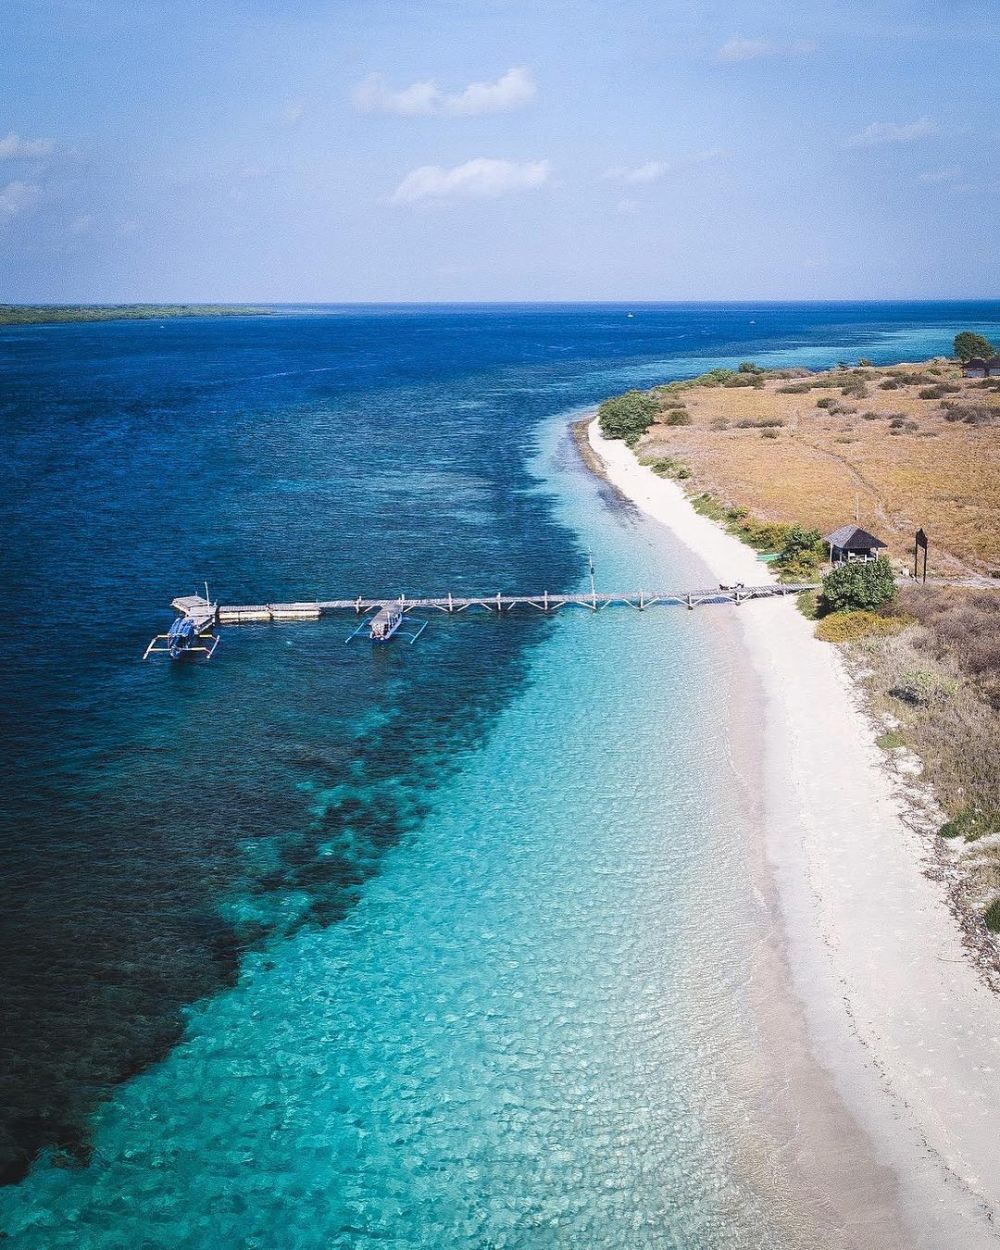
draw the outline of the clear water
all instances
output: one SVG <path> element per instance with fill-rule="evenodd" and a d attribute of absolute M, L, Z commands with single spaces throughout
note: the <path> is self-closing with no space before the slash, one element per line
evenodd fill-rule
<path fill-rule="evenodd" d="M 755 1040 L 742 989 L 756 916 L 722 712 L 738 685 L 740 655 L 726 614 L 620 611 L 537 620 L 435 619 L 414 648 L 345 647 L 335 622 L 228 630 L 211 666 L 139 665 L 136 659 L 171 595 L 205 574 L 230 602 L 363 592 L 568 588 L 580 584 L 590 546 L 602 585 L 683 584 L 700 575 L 687 558 L 582 472 L 565 434 L 567 412 L 612 390 L 740 358 L 908 358 L 945 350 L 956 328 L 1000 324 L 1000 307 L 825 307 L 606 309 L 309 310 L 259 321 L 23 329 L 3 334 L 5 527 L 12 544 L 7 650 L 19 647 L 5 702 L 6 996 L 10 1058 L 4 1098 L 11 1179 L 42 1149 L 33 1171 L 0 1194 L 0 1227 L 22 1246 L 787 1246 L 786 1212 L 741 1169 L 755 1098 L 736 1075 Z"/>

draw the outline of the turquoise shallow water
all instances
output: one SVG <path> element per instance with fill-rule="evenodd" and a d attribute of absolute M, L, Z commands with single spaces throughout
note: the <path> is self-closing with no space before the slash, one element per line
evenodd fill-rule
<path fill-rule="evenodd" d="M 127 1085 L 99 1115 L 92 1167 L 79 1171 L 40 1167 L 26 1189 L 0 1197 L 3 1225 L 24 1247 L 97 1246 L 641 1246 L 776 1245 L 755 1196 L 726 1171 L 726 1063 L 751 1039 L 752 1026 L 732 1008 L 746 973 L 742 944 L 752 920 L 740 814 L 717 781 L 731 776 L 721 724 L 698 713 L 713 696 L 724 706 L 730 631 L 721 615 L 621 611 L 560 617 L 532 658 L 523 690 L 499 717 L 485 745 L 462 756 L 417 829 L 390 852 L 349 917 L 333 928 L 307 931 L 248 960 L 237 988 L 191 1011 L 186 1041 L 158 1067 Z M 606 497 L 573 462 L 562 421 L 547 429 L 540 465 L 561 487 L 563 519 L 591 537 L 602 583 L 625 586 L 690 579 L 697 572 L 679 552 L 661 552 L 662 534 Z"/>

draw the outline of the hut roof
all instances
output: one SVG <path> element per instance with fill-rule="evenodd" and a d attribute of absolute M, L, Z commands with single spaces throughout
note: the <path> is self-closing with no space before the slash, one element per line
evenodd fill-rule
<path fill-rule="evenodd" d="M 870 550 L 876 548 L 885 548 L 886 544 L 870 533 L 856 525 L 846 525 L 837 529 L 827 536 L 825 540 L 829 545 L 844 550 Z"/>

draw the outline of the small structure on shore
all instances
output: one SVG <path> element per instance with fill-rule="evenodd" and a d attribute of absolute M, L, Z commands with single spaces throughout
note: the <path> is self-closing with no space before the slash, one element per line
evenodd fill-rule
<path fill-rule="evenodd" d="M 962 375 L 967 378 L 983 378 L 1000 377 L 1000 356 L 994 356 L 989 358 L 975 357 L 962 363 Z"/>
<path fill-rule="evenodd" d="M 842 526 L 826 536 L 825 541 L 829 549 L 831 562 L 836 563 L 852 560 L 872 560 L 878 558 L 878 550 L 886 547 L 885 542 L 855 524 Z"/>

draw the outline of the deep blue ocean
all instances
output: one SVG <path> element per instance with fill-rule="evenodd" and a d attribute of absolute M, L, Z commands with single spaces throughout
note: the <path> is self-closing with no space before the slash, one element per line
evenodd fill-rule
<path fill-rule="evenodd" d="M 605 589 L 699 582 L 697 563 L 586 472 L 567 432 L 571 418 L 610 393 L 741 361 L 821 366 L 865 355 L 880 363 L 946 353 L 957 329 L 1000 330 L 1000 304 L 280 307 L 270 317 L 0 328 L 0 430 L 4 551 L 2 753 L 3 944 L 0 1228 L 14 1245 L 34 1248 L 383 1247 L 793 1247 L 786 1205 L 753 1165 L 755 1092 L 731 1077 L 754 1051 L 754 1024 L 741 999 L 757 916 L 723 714 L 739 689 L 740 647 L 726 610 L 433 619 L 415 646 L 344 645 L 344 620 L 226 629 L 212 663 L 140 662 L 147 640 L 171 621 L 170 599 L 208 587 L 229 604 L 371 595 L 565 591 L 586 585 L 588 550 Z"/>

